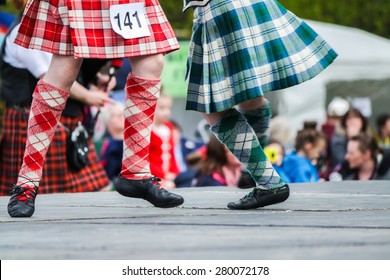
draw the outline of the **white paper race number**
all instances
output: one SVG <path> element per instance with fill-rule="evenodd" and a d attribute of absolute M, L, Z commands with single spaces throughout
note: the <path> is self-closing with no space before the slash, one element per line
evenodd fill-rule
<path fill-rule="evenodd" d="M 145 5 L 142 1 L 141 3 L 124 4 L 118 5 L 114 5 L 110 6 L 110 19 L 112 27 L 114 31 L 122 36 L 126 39 L 140 38 L 150 36 L 150 32 L 148 26 L 148 22 L 146 18 L 145 11 Z"/>

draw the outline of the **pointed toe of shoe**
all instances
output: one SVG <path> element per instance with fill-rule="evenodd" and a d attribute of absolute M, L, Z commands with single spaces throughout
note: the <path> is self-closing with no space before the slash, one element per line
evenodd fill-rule
<path fill-rule="evenodd" d="M 35 210 L 35 209 L 34 205 L 30 205 L 23 202 L 15 199 L 15 201 L 11 200 L 7 208 L 8 212 L 8 214 L 12 217 L 31 217 L 33 214 Z"/>

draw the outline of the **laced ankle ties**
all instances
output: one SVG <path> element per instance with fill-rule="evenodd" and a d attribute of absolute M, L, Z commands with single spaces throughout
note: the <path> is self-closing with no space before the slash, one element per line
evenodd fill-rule
<path fill-rule="evenodd" d="M 258 190 L 258 188 L 254 188 L 253 190 L 244 196 L 241 200 L 244 200 L 248 198 L 253 198 L 257 192 Z"/>
<path fill-rule="evenodd" d="M 37 186 L 35 182 L 30 180 L 29 178 L 24 178 L 29 180 L 28 181 L 28 182 L 33 184 L 33 187 L 30 186 L 25 183 L 18 185 L 15 184 L 11 192 L 11 196 L 15 198 L 19 201 L 25 202 L 33 202 L 37 194 L 38 187 Z M 23 185 L 27 185 L 28 187 L 23 187 Z"/>
<path fill-rule="evenodd" d="M 154 176 L 149 179 L 152 183 L 153 185 L 157 185 L 158 187 L 158 189 L 163 189 L 160 184 L 159 181 L 160 183 L 161 179 L 157 177 Z"/>
<path fill-rule="evenodd" d="M 258 192 L 271 192 L 275 194 L 276 194 L 279 189 L 280 189 L 282 188 L 277 188 L 273 190 L 266 190 L 255 187 L 252 191 L 247 194 L 240 200 L 244 200 L 248 198 L 252 198 L 256 196 Z"/>

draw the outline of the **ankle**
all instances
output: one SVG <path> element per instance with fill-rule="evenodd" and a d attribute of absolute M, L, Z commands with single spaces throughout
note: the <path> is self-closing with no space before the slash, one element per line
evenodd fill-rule
<path fill-rule="evenodd" d="M 153 174 L 147 173 L 129 173 L 125 172 L 127 173 L 121 173 L 120 176 L 121 177 L 125 179 L 134 180 L 142 180 L 147 179 L 155 176 L 151 175 Z"/>
<path fill-rule="evenodd" d="M 19 174 L 18 178 L 17 179 L 17 183 L 13 186 L 19 186 L 28 189 L 34 189 L 39 187 L 39 180 L 40 182 L 39 176 L 36 175 L 38 174 L 33 174 L 33 176 L 32 177 L 30 173 L 29 176 Z"/>
<path fill-rule="evenodd" d="M 24 185 L 14 185 L 11 195 L 21 202 L 26 202 L 31 199 L 34 200 L 36 196 L 38 191 L 38 187 L 34 186 L 30 186 L 26 184 L 22 184 Z"/>

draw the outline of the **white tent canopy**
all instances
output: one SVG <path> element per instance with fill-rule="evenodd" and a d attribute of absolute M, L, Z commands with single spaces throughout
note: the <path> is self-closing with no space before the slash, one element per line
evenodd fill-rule
<path fill-rule="evenodd" d="M 326 113 L 325 108 L 326 88 L 326 84 L 332 81 L 346 81 L 366 79 L 381 79 L 390 78 L 390 40 L 381 37 L 359 29 L 331 24 L 305 20 L 312 28 L 328 42 L 339 55 L 335 62 L 319 75 L 311 80 L 300 85 L 270 94 L 270 98 L 276 103 L 276 108 L 279 114 L 286 117 L 292 122 L 292 126 L 294 130 L 300 129 L 304 120 L 317 120 L 320 124 L 324 121 Z"/>

